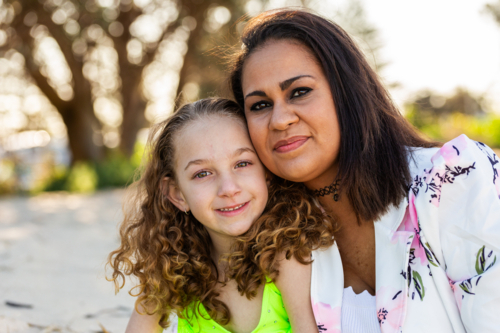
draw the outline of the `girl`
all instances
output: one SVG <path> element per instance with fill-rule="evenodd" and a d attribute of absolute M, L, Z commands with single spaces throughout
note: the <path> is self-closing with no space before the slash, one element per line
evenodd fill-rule
<path fill-rule="evenodd" d="M 169 325 L 169 316 L 173 313 L 179 317 L 178 332 L 288 332 L 292 329 L 297 332 L 317 332 L 310 304 L 309 291 L 310 265 L 305 265 L 313 249 L 328 246 L 333 242 L 331 225 L 317 206 L 309 204 L 311 197 L 276 180 L 266 179 L 266 172 L 259 160 L 250 141 L 242 113 L 237 104 L 225 99 L 205 99 L 182 107 L 168 119 L 154 128 L 150 134 L 147 163 L 140 180 L 131 187 L 133 194 L 120 229 L 121 246 L 110 254 L 109 262 L 113 270 L 112 278 L 117 289 L 123 287 L 125 275 L 135 275 L 138 279 L 136 309 L 128 325 L 127 332 L 157 332 Z M 232 276 L 226 275 L 227 261 L 220 260 L 229 253 L 233 245 L 246 250 L 232 255 L 231 262 Z M 242 246 L 249 239 L 258 239 L 260 244 L 250 249 Z M 249 237 L 236 238 L 247 232 Z M 148 315 L 140 316 L 145 311 Z"/>
<path fill-rule="evenodd" d="M 488 332 L 499 332 L 500 287 L 500 182 L 500 161 L 493 151 L 483 144 L 461 136 L 441 146 L 422 138 L 394 106 L 386 90 L 353 41 L 339 26 L 317 15 L 302 10 L 278 10 L 263 13 L 251 19 L 242 33 L 242 46 L 236 56 L 230 79 L 234 96 L 244 111 L 253 145 L 265 166 L 278 177 L 299 183 L 317 196 L 322 207 L 337 219 L 340 229 L 335 235 L 335 244 L 324 251 L 313 251 L 311 294 L 316 321 L 322 332 Z"/>

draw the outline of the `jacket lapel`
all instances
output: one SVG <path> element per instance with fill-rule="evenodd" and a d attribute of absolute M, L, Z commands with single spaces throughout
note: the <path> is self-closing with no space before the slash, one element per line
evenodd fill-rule
<path fill-rule="evenodd" d="M 388 212 L 384 215 L 382 220 L 375 222 L 376 256 L 376 299 L 377 313 L 382 333 L 392 333 L 401 332 L 405 319 L 408 296 L 407 269 L 409 260 L 411 244 L 415 236 L 415 232 L 409 231 L 399 231 L 397 230 L 403 219 L 408 206 L 406 197 L 398 207 L 391 206 Z"/>

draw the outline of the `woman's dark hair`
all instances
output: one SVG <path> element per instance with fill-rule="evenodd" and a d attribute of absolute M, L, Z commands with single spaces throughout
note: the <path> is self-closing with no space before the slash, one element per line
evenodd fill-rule
<path fill-rule="evenodd" d="M 398 205 L 407 192 L 411 179 L 408 163 L 410 151 L 407 147 L 432 147 L 438 145 L 422 138 L 413 127 L 401 114 L 391 99 L 374 70 L 370 67 L 362 53 L 345 31 L 336 24 L 324 18 L 303 10 L 276 10 L 265 12 L 249 20 L 242 34 L 242 48 L 234 55 L 229 81 L 230 87 L 238 104 L 244 109 L 244 100 L 242 88 L 242 78 L 245 61 L 256 51 L 277 40 L 287 40 L 301 44 L 312 52 L 321 66 L 329 83 L 337 114 L 341 133 L 340 149 L 338 158 L 339 168 L 336 178 L 339 179 L 343 194 L 347 195 L 359 219 L 370 221 L 377 220 L 387 209 L 390 204 Z"/>

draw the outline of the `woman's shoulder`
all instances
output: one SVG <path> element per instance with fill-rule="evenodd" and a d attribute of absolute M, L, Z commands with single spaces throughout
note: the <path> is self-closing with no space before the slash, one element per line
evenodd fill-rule
<path fill-rule="evenodd" d="M 497 175 L 494 179 L 500 182 L 498 171 L 500 168 L 500 162 L 493 150 L 483 143 L 472 140 L 463 134 L 445 143 L 441 147 L 425 148 L 418 148 L 412 147 L 408 148 L 408 160 L 410 171 L 412 177 L 430 174 L 437 169 L 443 169 L 452 175 L 456 175 L 465 173 L 468 175 L 471 171 L 479 168 L 487 174 Z"/>
<path fill-rule="evenodd" d="M 500 162 L 495 153 L 483 143 L 471 140 L 466 135 L 461 135 L 438 148 L 422 149 L 416 149 L 412 152 L 409 163 L 412 180 L 409 189 L 417 198 L 424 194 L 428 203 L 433 203 L 436 207 L 440 206 L 442 192 L 448 189 L 447 198 L 452 198 L 456 202 L 456 196 L 467 196 L 481 192 L 489 192 L 492 198 L 500 198 Z"/>

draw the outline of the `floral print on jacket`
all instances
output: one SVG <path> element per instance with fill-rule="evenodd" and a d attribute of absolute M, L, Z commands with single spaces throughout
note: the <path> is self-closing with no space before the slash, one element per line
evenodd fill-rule
<path fill-rule="evenodd" d="M 376 250 L 376 291 L 377 315 L 382 333 L 406 332 L 500 332 L 500 264 L 496 262 L 500 254 L 500 161 L 491 149 L 462 135 L 438 148 L 411 148 L 412 156 L 409 160 L 413 182 L 409 187 L 408 196 L 396 207 L 392 207 L 380 220 L 375 222 Z M 315 315 L 322 332 L 338 332 L 341 328 L 341 317 L 339 311 L 342 305 L 343 282 L 342 263 L 338 249 L 335 244 L 330 248 L 313 252 L 313 260 L 311 291 Z M 322 304 L 319 309 L 314 304 Z"/>

